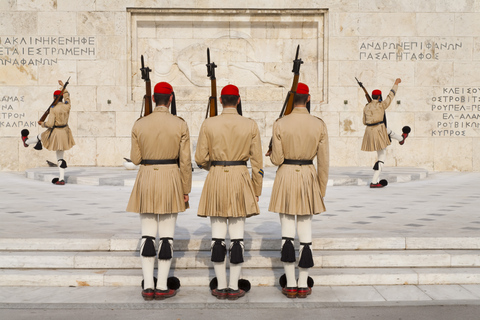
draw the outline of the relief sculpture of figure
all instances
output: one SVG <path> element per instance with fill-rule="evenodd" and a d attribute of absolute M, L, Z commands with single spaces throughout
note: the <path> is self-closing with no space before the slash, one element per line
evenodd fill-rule
<path fill-rule="evenodd" d="M 64 152 L 72 148 L 75 144 L 71 130 L 68 123 L 71 107 L 70 95 L 66 89 L 66 85 L 60 79 L 58 82 L 63 89 L 54 91 L 54 102 L 45 113 L 38 123 L 42 127 L 48 129 L 41 134 L 29 138 L 29 132 L 26 128 L 22 130 L 21 135 L 24 146 L 35 145 L 33 149 L 42 150 L 42 144 L 47 150 L 56 151 L 57 163 L 59 170 L 59 178 L 54 178 L 51 183 L 58 185 L 65 185 L 65 170 L 67 167 L 67 163 L 64 158 Z"/>

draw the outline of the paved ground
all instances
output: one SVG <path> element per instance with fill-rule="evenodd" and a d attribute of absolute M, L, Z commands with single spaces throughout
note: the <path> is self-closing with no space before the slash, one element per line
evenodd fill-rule
<path fill-rule="evenodd" d="M 447 237 L 457 238 L 478 236 L 480 229 L 480 191 L 478 184 L 480 173 L 434 173 L 420 179 L 406 182 L 392 183 L 384 189 L 371 189 L 365 186 L 340 185 L 328 187 L 325 201 L 328 212 L 314 217 L 313 232 L 315 237 Z M 25 173 L 14 173 L 0 172 L 0 238 L 53 238 L 134 237 L 139 236 L 139 219 L 137 214 L 124 212 L 132 186 L 103 185 L 98 186 L 74 183 L 59 187 L 35 178 L 35 173 L 28 179 Z M 341 306 L 355 304 L 379 305 L 392 304 L 480 304 L 480 285 L 453 285 L 449 286 L 376 286 L 354 287 L 316 287 L 311 298 L 301 301 L 286 301 L 296 308 L 320 308 L 326 304 Z M 118 308 L 122 305 L 135 309 L 145 305 L 135 287 L 114 288 L 29 288 L 3 287 L 0 291 L 0 309 L 37 308 L 41 305 L 57 308 L 65 307 L 78 308 Z M 201 183 L 205 175 L 201 170 L 194 173 L 195 186 L 191 194 L 191 209 L 179 215 L 176 235 L 183 237 L 208 237 L 210 233 L 209 220 L 195 216 L 195 212 L 201 192 Z M 279 236 L 280 226 L 277 215 L 267 211 L 271 190 L 268 181 L 273 181 L 274 172 L 270 169 L 260 202 L 261 214 L 246 220 L 246 238 L 262 235 Z M 185 288 L 167 305 L 182 308 L 188 305 L 203 308 L 228 308 L 235 307 L 214 301 L 205 288 Z M 250 306 L 254 303 L 277 307 L 289 307 L 280 294 L 270 294 L 275 288 L 256 288 L 245 299 L 234 303 L 236 307 Z M 105 177 L 112 179 L 117 175 L 109 168 L 68 168 L 69 175 L 76 171 L 101 173 Z M 331 177 L 344 176 L 350 179 L 360 172 L 349 172 L 346 168 L 332 168 Z M 166 308 L 162 302 L 154 302 L 149 308 Z M 396 176 L 395 168 L 391 168 L 389 174 Z"/>

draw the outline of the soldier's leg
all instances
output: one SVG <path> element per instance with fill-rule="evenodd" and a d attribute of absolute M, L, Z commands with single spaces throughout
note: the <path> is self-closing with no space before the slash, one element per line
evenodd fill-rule
<path fill-rule="evenodd" d="M 279 213 L 280 219 L 282 236 L 281 259 L 282 260 L 286 277 L 286 284 L 282 291 L 288 297 L 294 298 L 296 296 L 297 282 L 295 276 L 295 252 L 293 243 L 295 235 L 295 216 Z M 284 290 L 289 290 L 292 292 L 287 292 Z"/>
<path fill-rule="evenodd" d="M 390 137 L 396 140 L 401 141 L 405 139 L 400 135 L 397 134 L 388 128 L 387 127 L 387 132 Z"/>
<path fill-rule="evenodd" d="M 239 218 L 228 218 L 229 226 L 229 235 L 231 240 L 230 249 L 230 275 L 229 288 L 233 290 L 238 290 L 238 280 L 239 280 L 244 260 L 244 243 L 243 239 L 244 233 L 245 217 Z"/>
<path fill-rule="evenodd" d="M 159 215 L 159 220 L 158 224 L 159 236 L 160 240 L 159 247 L 158 262 L 157 289 L 164 290 L 168 290 L 167 284 L 167 280 L 173 256 L 173 241 L 176 222 L 178 214 L 176 212 L 171 214 L 165 214 Z"/>
<path fill-rule="evenodd" d="M 311 222 L 312 218 L 311 214 L 306 216 L 297 216 L 297 231 L 299 238 L 300 243 L 299 256 L 299 267 L 298 290 L 297 297 L 304 298 L 311 293 L 311 289 L 307 282 L 308 278 L 309 270 L 314 265 L 312 252 L 311 248 L 312 242 L 312 231 Z"/>
<path fill-rule="evenodd" d="M 29 133 L 30 132 L 26 129 L 23 129 L 21 133 L 23 143 L 25 147 L 28 147 L 30 145 L 36 145 L 33 147 L 37 150 L 42 150 L 41 137 L 41 135 L 36 135 L 31 138 L 28 137 Z"/>
<path fill-rule="evenodd" d="M 59 181 L 64 181 L 64 179 L 65 169 L 67 168 L 67 164 L 65 160 L 63 159 L 64 157 L 64 151 L 62 150 L 57 150 L 56 153 L 57 160 L 57 164 L 59 169 Z"/>
<path fill-rule="evenodd" d="M 227 218 L 219 217 L 210 217 L 212 231 L 211 260 L 213 263 L 215 273 L 217 280 L 217 288 L 212 289 L 212 294 L 220 299 L 226 299 L 228 294 L 226 271 L 226 250 L 225 239 L 227 232 Z"/>
<path fill-rule="evenodd" d="M 140 213 L 142 238 L 141 240 L 140 251 L 142 265 L 143 281 L 143 288 L 142 295 L 147 300 L 152 300 L 154 297 L 154 291 L 155 287 L 154 280 L 154 266 L 156 254 L 155 245 L 155 240 L 156 238 L 158 225 L 157 220 L 157 215 L 150 213 Z"/>
<path fill-rule="evenodd" d="M 376 163 L 374 167 L 374 174 L 372 179 L 371 184 L 375 185 L 379 184 L 379 177 L 383 168 L 386 157 L 386 147 L 385 149 L 379 150 L 377 152 L 378 161 Z"/>

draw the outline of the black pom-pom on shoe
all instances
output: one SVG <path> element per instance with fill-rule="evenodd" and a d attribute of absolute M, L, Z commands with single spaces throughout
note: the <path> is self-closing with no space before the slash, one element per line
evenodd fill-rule
<path fill-rule="evenodd" d="M 210 290 L 213 290 L 217 288 L 218 286 L 218 281 L 216 277 L 215 277 L 210 281 L 209 286 Z"/>
<path fill-rule="evenodd" d="M 287 283 L 286 274 L 283 274 L 279 279 L 279 283 L 282 288 L 285 288 Z"/>
<path fill-rule="evenodd" d="M 251 284 L 249 280 L 243 279 L 239 279 L 238 282 L 238 288 L 246 292 L 249 292 L 251 288 Z"/>
<path fill-rule="evenodd" d="M 173 290 L 177 290 L 179 289 L 181 285 L 180 280 L 176 277 L 172 276 L 172 277 L 167 278 L 167 286 L 168 288 Z"/>

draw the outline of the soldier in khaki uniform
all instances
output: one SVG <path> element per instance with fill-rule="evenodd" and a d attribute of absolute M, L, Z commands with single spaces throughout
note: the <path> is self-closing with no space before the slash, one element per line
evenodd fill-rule
<path fill-rule="evenodd" d="M 57 104 L 51 107 L 49 114 L 45 122 L 39 121 L 38 124 L 43 127 L 48 129 L 41 134 L 32 138 L 28 138 L 29 132 L 27 129 L 22 130 L 21 134 L 23 143 L 25 147 L 34 144 L 36 150 L 42 150 L 42 144 L 47 150 L 56 151 L 57 162 L 59 169 L 59 178 L 54 178 L 51 182 L 57 185 L 64 185 L 65 183 L 64 175 L 67 164 L 64 159 L 64 151 L 71 149 L 75 144 L 72 133 L 68 125 L 68 121 L 71 107 L 71 103 L 68 91 L 65 89 L 63 96 Z M 61 94 L 61 90 L 56 90 L 54 93 L 54 99 Z M 64 84 L 60 79 L 58 82 L 62 88 Z"/>
<path fill-rule="evenodd" d="M 231 84 L 222 89 L 220 101 L 223 106 L 222 114 L 205 120 L 200 130 L 195 156 L 195 160 L 199 167 L 209 170 L 202 192 L 198 210 L 198 216 L 205 217 L 210 217 L 212 229 L 212 258 L 217 281 L 217 285 L 211 285 L 212 294 L 219 299 L 227 299 L 234 300 L 245 295 L 246 288 L 238 285 L 243 261 L 244 246 L 243 241 L 245 218 L 259 214 L 258 198 L 261 194 L 263 178 L 263 163 L 260 134 L 257 124 L 252 120 L 238 115 L 236 107 L 240 102 L 239 89 Z M 226 252 L 225 240 L 227 233 L 227 225 L 231 240 L 230 249 L 230 281 L 227 287 L 226 264 L 225 260 Z M 252 176 L 251 178 L 245 162 L 251 160 Z"/>
<path fill-rule="evenodd" d="M 326 211 L 323 200 L 328 180 L 329 160 L 329 149 L 327 128 L 324 122 L 319 118 L 310 115 L 306 107 L 310 99 L 308 86 L 299 82 L 294 100 L 294 109 L 290 114 L 279 119 L 275 122 L 273 128 L 271 161 L 275 165 L 279 166 L 274 183 L 269 207 L 269 211 L 279 213 L 282 233 L 281 261 L 283 261 L 286 279 L 281 278 L 282 292 L 289 298 L 304 298 L 312 292 L 313 280 L 308 277 L 308 269 L 314 266 L 311 248 L 312 242 L 311 220 L 313 215 Z M 299 271 L 298 284 L 295 275 L 295 254 L 293 242 L 295 237 L 295 223 L 300 243 L 299 254 Z M 315 156 L 317 160 L 317 171 L 312 163 Z"/>
<path fill-rule="evenodd" d="M 168 109 L 172 101 L 173 95 L 173 88 L 167 82 L 161 82 L 155 85 L 153 99 L 157 106 L 151 114 L 138 120 L 133 127 L 131 143 L 131 161 L 136 165 L 140 166 L 126 211 L 140 213 L 142 234 L 141 246 L 140 248 L 144 281 L 142 295 L 146 301 L 154 299 L 160 300 L 174 296 L 180 284 L 177 278 L 168 278 L 173 251 L 173 240 L 177 214 L 187 209 L 192 180 L 190 144 L 190 138 L 187 123 L 181 118 L 171 114 Z M 156 253 L 155 244 L 157 233 L 160 239 L 158 254 L 158 282 L 154 284 L 154 265 Z"/>
<path fill-rule="evenodd" d="M 382 101 L 381 90 L 374 90 L 372 93 L 372 101 L 366 105 L 363 111 L 363 122 L 366 126 L 361 149 L 363 151 L 377 151 L 378 160 L 373 167 L 374 171 L 375 171 L 369 188 L 382 188 L 389 183 L 385 180 L 378 180 L 383 167 L 386 156 L 386 147 L 391 144 L 391 137 L 399 141 L 400 145 L 403 145 L 411 129 L 407 125 L 402 129 L 403 134 L 400 136 L 388 128 L 387 127 L 385 121 L 385 111 L 390 105 L 398 89 L 398 84 L 401 83 L 401 79 L 397 78 L 386 99 Z"/>

